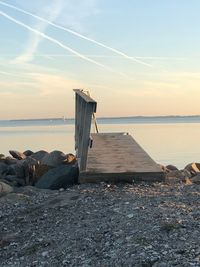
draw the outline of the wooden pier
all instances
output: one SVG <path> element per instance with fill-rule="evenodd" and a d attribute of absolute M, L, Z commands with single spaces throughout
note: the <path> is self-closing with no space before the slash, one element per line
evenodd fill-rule
<path fill-rule="evenodd" d="M 96 133 L 90 134 L 92 118 L 93 113 L 96 112 L 97 104 L 96 102 L 81 90 L 75 89 L 76 97 L 76 113 L 75 136 L 76 153 L 79 161 L 80 175 L 79 180 L 81 183 L 92 182 L 99 182 L 103 181 L 112 182 L 125 181 L 129 182 L 136 181 L 163 181 L 165 177 L 161 168 L 128 133 Z"/>

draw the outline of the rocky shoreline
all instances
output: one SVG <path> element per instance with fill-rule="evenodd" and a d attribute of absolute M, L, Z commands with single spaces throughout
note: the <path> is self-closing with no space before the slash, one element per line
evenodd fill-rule
<path fill-rule="evenodd" d="M 55 170 L 59 165 L 71 167 L 76 166 L 76 160 L 72 154 L 63 155 L 61 151 L 46 154 L 45 164 L 41 164 L 42 158 L 37 165 L 32 164 L 28 165 L 23 162 L 31 160 L 29 156 L 23 157 L 21 152 L 21 158 L 0 156 L 0 165 L 3 166 L 22 165 L 21 172 L 25 174 L 23 178 L 19 178 L 11 169 L 0 168 L 0 182 L 10 186 L 11 190 L 7 192 L 2 192 L 0 196 L 0 258 L 2 267 L 13 266 L 27 267 L 32 266 L 128 266 L 144 267 L 200 266 L 200 213 L 199 209 L 200 199 L 199 174 L 199 163 L 188 164 L 183 170 L 178 170 L 174 165 L 162 166 L 166 174 L 166 181 L 162 183 L 155 183 L 109 184 L 105 183 L 95 184 L 86 184 L 78 185 L 74 180 L 74 185 L 70 184 L 57 190 L 41 189 L 33 185 L 38 182 L 35 178 L 39 166 L 44 165 L 51 167 L 40 172 L 42 177 L 50 170 Z M 15 185 L 4 178 L 12 174 L 17 179 L 23 180 L 25 184 L 19 185 L 19 180 L 13 180 Z M 14 156 L 16 151 L 11 152 Z M 14 171 L 19 169 L 15 166 Z M 53 161 L 57 163 L 52 166 Z"/>

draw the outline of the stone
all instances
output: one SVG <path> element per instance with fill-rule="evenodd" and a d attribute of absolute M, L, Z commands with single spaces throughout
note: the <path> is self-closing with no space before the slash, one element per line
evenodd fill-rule
<path fill-rule="evenodd" d="M 34 179 L 34 184 L 46 173 L 51 169 L 53 168 L 47 165 L 42 164 L 37 166 L 36 165 Z"/>
<path fill-rule="evenodd" d="M 15 175 L 6 175 L 3 180 L 10 184 L 11 185 L 16 187 L 25 186 L 25 182 L 24 179 L 17 178 L 17 176 Z"/>
<path fill-rule="evenodd" d="M 172 165 L 167 165 L 166 167 L 168 171 L 177 171 L 178 169 L 176 166 Z"/>
<path fill-rule="evenodd" d="M 6 194 L 13 192 L 13 188 L 9 185 L 4 182 L 0 181 L 0 197 Z"/>
<path fill-rule="evenodd" d="M 49 253 L 48 251 L 44 251 L 43 253 L 42 251 L 42 256 L 45 257 L 46 257 L 50 254 Z"/>
<path fill-rule="evenodd" d="M 61 165 L 58 167 L 54 168 L 50 170 L 40 178 L 40 180 L 34 185 L 38 188 L 49 189 L 56 190 L 62 188 L 66 189 L 68 186 L 73 185 L 78 183 L 79 170 L 78 167 L 73 166 L 69 165 Z"/>
<path fill-rule="evenodd" d="M 64 164 L 75 164 L 77 161 L 76 157 L 74 157 L 76 156 L 71 153 L 70 153 L 65 155 L 65 159 L 63 161 Z"/>
<path fill-rule="evenodd" d="M 27 156 L 22 153 L 18 151 L 14 150 L 9 150 L 9 152 L 13 158 L 15 158 L 19 160 L 22 160 L 26 158 L 26 157 Z"/>
<path fill-rule="evenodd" d="M 173 179 L 171 178 L 182 180 L 183 176 L 183 175 L 182 171 L 178 170 L 172 170 L 170 171 L 166 174 L 166 178 Z"/>
<path fill-rule="evenodd" d="M 186 185 L 192 185 L 192 180 L 188 178 L 186 178 L 182 181 L 185 182 Z"/>
<path fill-rule="evenodd" d="M 195 175 L 200 172 L 200 163 L 191 163 L 187 165 L 184 169 L 188 170 L 192 175 Z"/>
<path fill-rule="evenodd" d="M 168 172 L 167 168 L 163 165 L 162 164 L 158 164 L 158 166 L 163 170 L 161 171 Z"/>
<path fill-rule="evenodd" d="M 4 154 L 0 154 L 0 162 L 5 162 L 6 157 L 5 156 Z"/>
<path fill-rule="evenodd" d="M 6 165 L 8 166 L 8 170 L 7 175 L 16 175 L 15 168 L 14 166 L 16 165 Z"/>
<path fill-rule="evenodd" d="M 5 163 L 1 162 L 0 163 L 0 178 L 3 178 L 8 172 L 9 168 Z"/>
<path fill-rule="evenodd" d="M 196 184 L 200 184 L 200 173 L 196 175 L 197 176 L 192 177 L 191 181 Z"/>
<path fill-rule="evenodd" d="M 25 162 L 29 165 L 35 165 L 35 166 L 39 165 L 39 161 L 36 159 L 30 156 L 31 157 L 27 157 L 24 161 Z"/>
<path fill-rule="evenodd" d="M 12 165 L 17 163 L 18 161 L 18 160 L 9 156 L 7 157 L 6 158 L 4 162 L 8 165 Z"/>
<path fill-rule="evenodd" d="M 43 150 L 39 150 L 41 151 L 36 152 L 31 155 L 31 157 L 39 161 L 41 161 L 45 155 L 46 156 L 48 153 L 48 152 Z"/>
<path fill-rule="evenodd" d="M 41 163 L 42 164 L 53 167 L 56 167 L 62 164 L 65 159 L 65 154 L 63 152 L 56 150 L 46 155 L 42 158 Z"/>
<path fill-rule="evenodd" d="M 32 156 L 30 155 L 34 154 L 34 152 L 30 150 L 27 150 L 22 153 L 27 157 Z"/>
<path fill-rule="evenodd" d="M 34 182 L 35 166 L 36 165 L 29 164 L 26 160 L 20 161 L 15 165 L 15 171 L 17 178 L 25 180 L 24 181 L 26 186 L 27 185 L 32 185 Z"/>

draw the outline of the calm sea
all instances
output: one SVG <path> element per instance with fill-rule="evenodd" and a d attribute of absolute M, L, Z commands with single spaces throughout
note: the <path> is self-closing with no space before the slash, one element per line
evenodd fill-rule
<path fill-rule="evenodd" d="M 104 118 L 98 119 L 99 132 L 127 132 L 132 135 L 135 139 L 148 153 L 156 162 L 166 165 L 171 164 L 175 165 L 180 168 L 191 162 L 200 162 L 200 148 L 197 141 L 199 140 L 200 134 L 200 116 L 184 117 L 138 117 L 116 118 Z M 28 149 L 35 151 L 43 149 L 49 151 L 56 150 L 60 150 L 65 153 L 74 152 L 74 119 L 69 119 L 65 120 L 59 119 L 43 119 L 39 120 L 20 120 L 0 121 L 0 153 L 7 155 L 10 149 L 14 149 L 22 152 Z"/>

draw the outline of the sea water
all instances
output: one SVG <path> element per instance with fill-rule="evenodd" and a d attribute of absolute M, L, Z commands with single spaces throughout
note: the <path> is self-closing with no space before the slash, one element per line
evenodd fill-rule
<path fill-rule="evenodd" d="M 200 162 L 200 151 L 198 143 L 200 135 L 200 116 L 184 117 L 175 117 L 138 117 L 116 118 L 102 118 L 98 119 L 98 124 L 99 132 L 126 132 L 132 135 L 134 138 L 156 162 L 164 165 L 171 164 L 175 165 L 179 168 L 182 168 L 189 163 L 194 162 Z M 66 153 L 74 153 L 74 119 L 41 119 L 39 120 L 20 120 L 0 121 L 0 153 L 7 155 L 9 150 L 14 149 L 22 152 L 25 150 L 29 149 L 33 151 L 37 151 L 42 149 L 47 151 L 60 150 Z"/>

